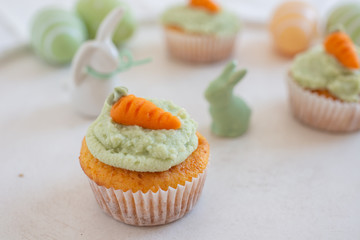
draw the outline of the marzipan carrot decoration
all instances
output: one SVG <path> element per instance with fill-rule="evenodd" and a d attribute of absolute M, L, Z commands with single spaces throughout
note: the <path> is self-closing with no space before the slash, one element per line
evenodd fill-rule
<path fill-rule="evenodd" d="M 121 97 L 112 107 L 110 114 L 111 118 L 117 123 L 124 125 L 136 125 L 140 126 L 144 128 L 153 129 L 177 129 L 181 127 L 181 123 L 179 119 L 171 114 L 158 107 L 153 103 L 143 98 L 140 98 L 133 95 L 129 95 Z"/>
<path fill-rule="evenodd" d="M 203 7 L 210 11 L 211 12 L 215 13 L 219 11 L 220 11 L 220 7 L 216 4 L 210 0 L 190 0 L 190 5 L 196 7 Z"/>
<path fill-rule="evenodd" d="M 357 69 L 360 67 L 358 54 L 352 41 L 347 34 L 341 31 L 337 31 L 328 35 L 324 42 L 324 46 L 326 51 L 331 54 L 341 62 L 344 66 L 348 68 Z"/>

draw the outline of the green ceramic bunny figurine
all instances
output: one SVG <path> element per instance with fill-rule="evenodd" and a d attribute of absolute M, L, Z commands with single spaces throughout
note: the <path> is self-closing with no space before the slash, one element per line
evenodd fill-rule
<path fill-rule="evenodd" d="M 246 75 L 246 69 L 236 71 L 237 62 L 233 61 L 228 63 L 222 73 L 218 78 L 211 82 L 205 92 L 205 97 L 210 104 L 210 113 L 213 121 L 212 124 L 211 129 L 214 134 L 224 137 L 236 137 L 245 133 L 248 128 L 251 114 L 251 110 L 243 100 L 233 94 L 233 89 L 238 82 Z"/>

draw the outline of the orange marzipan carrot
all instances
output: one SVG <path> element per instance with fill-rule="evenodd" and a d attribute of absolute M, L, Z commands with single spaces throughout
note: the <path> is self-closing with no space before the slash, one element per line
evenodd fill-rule
<path fill-rule="evenodd" d="M 214 12 L 214 13 L 219 11 L 220 9 L 220 7 L 216 4 L 210 0 L 191 0 L 190 3 L 191 6 L 198 7 L 203 7 L 210 11 L 210 12 Z"/>
<path fill-rule="evenodd" d="M 360 67 L 359 58 L 357 52 L 353 43 L 349 36 L 345 33 L 340 31 L 336 31 L 328 35 L 324 42 L 324 46 L 326 51 L 331 54 L 335 56 L 344 66 L 350 68 L 357 69 Z"/>
<path fill-rule="evenodd" d="M 133 95 L 128 95 L 120 98 L 112 107 L 110 113 L 111 118 L 117 123 L 124 125 L 136 125 L 140 126 L 144 128 L 153 129 L 177 129 L 181 127 L 181 123 L 179 119 L 171 114 L 158 107 L 153 103 L 143 98 L 140 98 Z"/>

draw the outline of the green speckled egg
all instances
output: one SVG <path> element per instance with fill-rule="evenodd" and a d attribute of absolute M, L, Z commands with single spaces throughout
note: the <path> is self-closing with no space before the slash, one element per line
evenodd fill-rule
<path fill-rule="evenodd" d="M 125 13 L 114 34 L 113 39 L 114 43 L 119 46 L 127 41 L 133 34 L 135 30 L 136 26 L 135 20 L 127 4 L 124 3 L 117 0 L 79 0 L 76 6 L 76 10 L 79 15 L 84 21 L 86 25 L 89 35 L 91 39 L 95 38 L 97 30 L 100 24 L 105 17 L 109 12 L 115 8 L 120 6 L 125 9 Z"/>
<path fill-rule="evenodd" d="M 348 4 L 343 4 L 335 8 L 331 13 L 328 18 L 326 26 L 326 32 L 328 33 L 338 28 L 343 28 L 351 38 L 357 45 L 360 45 L 360 3 L 346 3 Z"/>
<path fill-rule="evenodd" d="M 72 59 L 80 45 L 87 39 L 87 33 L 85 25 L 79 17 L 74 13 L 56 8 L 47 8 L 37 13 L 33 20 L 31 28 L 31 43 L 34 50 L 39 56 L 49 63 L 58 64 L 65 64 L 71 62 Z"/>

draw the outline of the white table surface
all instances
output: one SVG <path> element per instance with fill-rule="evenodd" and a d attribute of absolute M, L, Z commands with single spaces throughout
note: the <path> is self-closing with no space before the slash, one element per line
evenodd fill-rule
<path fill-rule="evenodd" d="M 275 54 L 265 28 L 247 28 L 239 39 L 234 56 L 239 62 L 239 66 L 249 69 L 248 75 L 234 91 L 248 102 L 253 111 L 250 128 L 246 135 L 235 139 L 224 139 L 213 136 L 209 129 L 211 120 L 203 93 L 208 83 L 220 73 L 226 62 L 207 65 L 197 65 L 180 62 L 169 57 L 165 52 L 161 28 L 155 26 L 147 26 L 140 29 L 129 46 L 136 58 L 153 57 L 153 62 L 121 74 L 121 83 L 137 96 L 171 99 L 186 109 L 199 124 L 199 130 L 211 144 L 211 161 L 203 193 L 196 207 L 183 218 L 171 224 L 155 227 L 134 227 L 115 221 L 99 208 L 78 162 L 81 141 L 92 120 L 81 117 L 72 110 L 65 82 L 70 78 L 69 67 L 59 68 L 46 65 L 29 52 L 14 57 L 0 64 L 0 148 L 1 156 L 0 181 L 0 239 L 197 239 L 272 239 L 276 240 L 289 239 L 302 240 L 306 239 L 347 240 L 360 239 L 360 162 L 359 155 L 360 133 L 344 134 L 332 134 L 312 129 L 302 125 L 292 117 L 287 101 L 285 78 L 290 60 Z"/>

